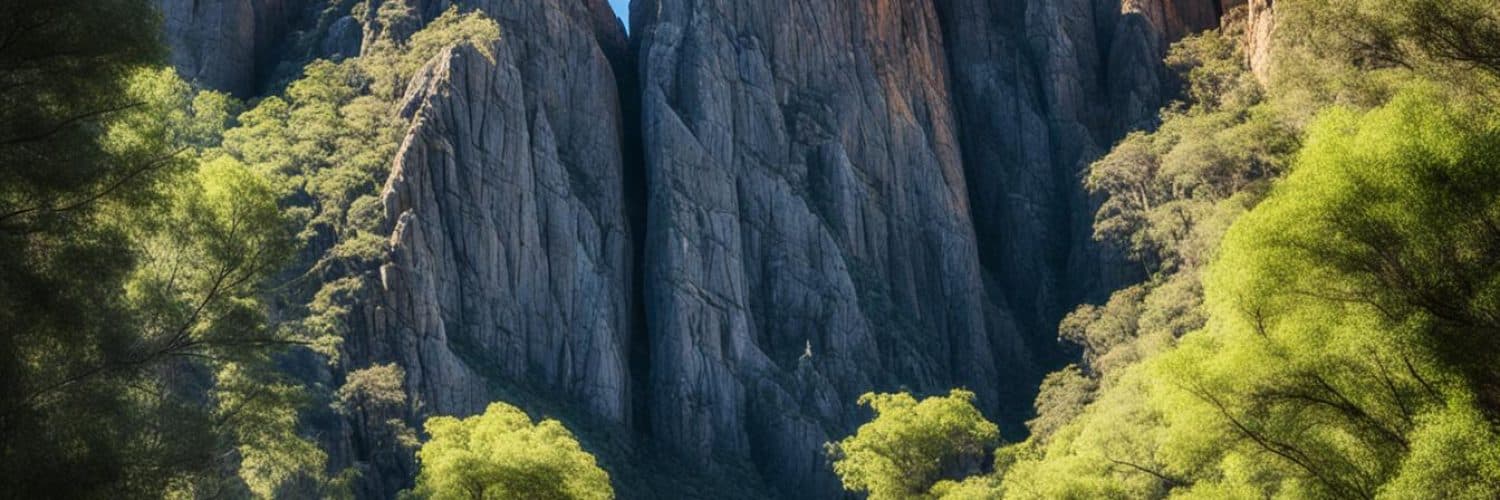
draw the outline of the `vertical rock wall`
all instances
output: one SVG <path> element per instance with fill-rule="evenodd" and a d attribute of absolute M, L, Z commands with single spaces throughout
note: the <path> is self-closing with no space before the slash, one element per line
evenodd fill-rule
<path fill-rule="evenodd" d="M 1221 6 L 1205 1 L 995 0 L 937 0 L 952 75 L 953 103 L 958 119 L 966 176 L 983 265 L 1020 324 L 1036 354 L 1045 356 L 1057 320 L 1080 301 L 1097 297 L 1137 278 L 1118 251 L 1094 243 L 1092 236 L 1093 203 L 1081 190 L 1081 173 L 1125 132 L 1152 126 L 1158 109 L 1174 91 L 1160 62 L 1168 43 L 1184 34 L 1214 26 Z"/>
<path fill-rule="evenodd" d="M 407 369 L 433 413 L 465 413 L 480 410 L 489 400 L 484 384 L 477 384 L 478 395 L 452 394 L 454 388 L 476 386 L 444 379 L 444 373 L 471 373 L 549 393 L 608 422 L 625 423 L 630 415 L 626 350 L 629 344 L 631 240 L 623 203 L 621 115 L 612 65 L 597 42 L 593 11 L 574 1 L 500 2 L 478 6 L 500 22 L 504 35 L 491 61 L 470 46 L 444 52 L 413 80 L 404 107 L 413 123 L 396 159 L 383 196 L 392 226 L 392 261 L 382 269 L 382 298 L 399 329 L 372 333 L 395 340 L 436 335 L 462 368 L 414 366 Z"/>
<path fill-rule="evenodd" d="M 786 491 L 833 492 L 819 445 L 850 427 L 858 394 L 874 389 L 934 391 L 963 385 L 977 392 L 984 407 L 996 409 L 1002 371 L 1024 358 L 1013 351 L 1014 330 L 988 328 L 981 276 L 937 16 L 931 3 L 904 1 L 787 1 L 663 0 L 643 3 L 651 17 L 639 21 L 643 132 L 649 195 L 645 282 L 648 327 L 652 336 L 652 426 L 657 438 L 690 458 L 752 459 Z"/>
<path fill-rule="evenodd" d="M 166 42 L 172 48 L 170 60 L 184 78 L 208 87 L 226 91 L 241 97 L 251 97 L 275 62 L 273 50 L 291 30 L 292 21 L 302 12 L 306 0 L 155 0 L 162 14 Z"/>
<path fill-rule="evenodd" d="M 1099 297 L 1136 277 L 1117 253 L 1091 240 L 1094 203 L 1080 188 L 1083 169 L 1127 131 L 1149 126 L 1175 86 L 1159 62 L 1171 40 L 1210 26 L 1238 0 L 634 0 L 631 41 L 602 0 L 458 1 L 499 21 L 504 38 L 487 58 L 480 47 L 454 46 L 429 63 L 411 85 L 401 111 L 411 122 L 383 194 L 391 231 L 391 251 L 353 321 L 349 367 L 396 361 L 406 369 L 414 416 L 473 413 L 496 397 L 532 398 L 709 472 L 748 467 L 787 497 L 828 497 L 838 492 L 820 444 L 848 433 L 866 414 L 852 403 L 864 391 L 901 389 L 929 393 L 967 386 L 987 412 L 1019 429 L 1040 375 L 1067 357 L 1055 343 L 1055 321 L 1082 299 Z M 252 93 L 267 67 L 261 52 L 274 45 L 296 0 L 161 1 L 178 69 L 204 85 Z M 322 53 L 345 53 L 382 26 L 335 12 Z M 407 481 L 407 467 L 376 464 L 379 475 L 404 476 L 373 488 L 388 495 Z M 431 20 L 454 0 L 402 0 Z"/>

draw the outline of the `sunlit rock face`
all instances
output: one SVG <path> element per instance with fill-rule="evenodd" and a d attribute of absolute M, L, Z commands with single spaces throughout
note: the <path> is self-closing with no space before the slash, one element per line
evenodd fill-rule
<path fill-rule="evenodd" d="M 396 156 L 382 196 L 390 226 L 390 255 L 367 302 L 369 324 L 355 333 L 354 358 L 367 363 L 396 362 L 405 367 L 414 420 L 432 414 L 473 414 L 503 393 L 532 406 L 562 407 L 587 424 L 629 429 L 633 411 L 628 357 L 633 316 L 633 238 L 627 219 L 623 178 L 623 123 L 612 55 L 624 53 L 623 27 L 597 22 L 604 4 L 560 1 L 490 2 L 478 6 L 500 23 L 504 37 L 493 47 L 457 46 L 444 51 L 415 76 L 399 109 L 411 125 Z"/>
<path fill-rule="evenodd" d="M 826 498 L 839 494 L 821 445 L 848 433 L 867 415 L 853 403 L 863 392 L 901 390 L 929 393 L 966 386 L 1008 433 L 1022 430 L 1039 377 L 1068 358 L 1056 341 L 1056 322 L 1082 300 L 1097 300 L 1138 277 L 1119 252 L 1092 240 L 1094 203 L 1080 186 L 1083 169 L 1128 131 L 1153 126 L 1158 108 L 1177 90 L 1159 61 L 1172 40 L 1216 25 L 1225 12 L 1248 2 L 1253 33 L 1270 30 L 1268 0 L 635 0 L 630 40 L 604 0 L 399 0 L 419 14 L 411 26 L 379 26 L 376 0 L 363 11 L 318 11 L 299 0 L 161 1 L 175 66 L 199 84 L 253 96 L 305 59 L 355 55 L 382 30 L 415 31 L 452 5 L 481 10 L 501 24 L 502 40 L 492 47 L 452 46 L 428 63 L 407 88 L 398 112 L 409 124 L 382 194 L 389 226 L 389 255 L 369 275 L 340 366 L 325 378 L 335 385 L 343 371 L 391 361 L 404 366 L 410 406 L 404 415 L 364 416 L 331 424 L 335 463 L 365 467 L 361 496 L 392 497 L 415 473 L 408 453 L 372 445 L 362 421 L 477 412 L 496 398 L 561 416 L 708 476 L 730 472 L 780 496 Z M 653 492 L 621 490 L 624 497 L 650 497 Z"/>
<path fill-rule="evenodd" d="M 627 358 L 630 316 L 631 234 L 625 219 L 621 119 L 612 64 L 597 43 L 590 11 L 575 2 L 498 2 L 488 7 L 506 34 L 488 57 L 478 47 L 460 46 L 444 51 L 412 80 L 401 108 L 412 124 L 396 157 L 383 196 L 391 226 L 391 261 L 382 270 L 384 302 L 392 305 L 398 330 L 372 336 L 396 339 L 436 337 L 433 349 L 454 351 L 448 358 L 461 367 L 411 370 L 415 389 L 439 413 L 480 411 L 489 400 L 481 384 L 472 396 L 453 388 L 475 385 L 444 380 L 448 373 L 495 377 L 548 392 L 606 421 L 625 424 L 629 417 Z"/>

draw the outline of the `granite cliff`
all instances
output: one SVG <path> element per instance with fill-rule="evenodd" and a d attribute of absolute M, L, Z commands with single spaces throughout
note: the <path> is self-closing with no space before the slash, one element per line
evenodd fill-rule
<path fill-rule="evenodd" d="M 849 432 L 864 413 L 852 403 L 866 391 L 907 389 L 927 393 L 967 386 L 1008 432 L 1020 431 L 1039 378 L 1072 355 L 1055 342 L 1056 323 L 1067 310 L 1139 278 L 1118 252 L 1091 239 L 1094 202 L 1081 190 L 1079 173 L 1127 131 L 1148 127 L 1177 86 L 1159 62 L 1170 41 L 1214 25 L 1244 0 L 634 0 L 630 36 L 602 0 L 474 1 L 404 0 L 429 20 L 454 3 L 497 19 L 504 35 L 494 47 L 454 46 L 427 63 L 409 85 L 397 111 L 409 124 L 382 193 L 390 237 L 387 256 L 363 291 L 342 370 L 390 361 L 405 367 L 410 423 L 430 414 L 471 414 L 498 397 L 594 427 L 615 453 L 603 459 L 618 475 L 647 474 L 658 467 L 610 461 L 663 460 L 705 477 L 744 475 L 757 484 L 740 486 L 788 497 L 836 497 L 839 487 L 825 464 L 821 444 Z M 384 28 L 373 15 L 377 5 L 289 0 L 161 1 L 174 63 L 190 80 L 247 96 L 275 88 L 278 75 L 312 57 L 347 58 Z M 410 469 L 388 454 L 355 446 L 361 426 L 345 422 L 342 465 L 363 461 L 386 478 L 367 479 L 366 496 L 390 496 L 409 480 Z M 1251 31 L 1271 30 L 1270 0 L 1251 0 Z M 710 487 L 671 492 L 678 496 L 719 494 Z"/>

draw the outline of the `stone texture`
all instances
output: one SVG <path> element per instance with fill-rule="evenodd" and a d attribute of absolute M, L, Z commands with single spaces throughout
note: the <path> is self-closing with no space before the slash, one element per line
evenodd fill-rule
<path fill-rule="evenodd" d="M 618 117 L 612 86 L 584 86 L 575 107 L 549 109 L 542 98 L 528 96 L 526 81 L 502 41 L 499 64 L 488 61 L 478 49 L 465 46 L 447 50 L 415 78 L 405 104 L 414 122 L 398 156 L 383 196 L 392 226 L 393 261 L 382 268 L 385 302 L 405 326 L 390 333 L 396 337 L 432 337 L 442 350 L 463 351 L 412 372 L 411 380 L 436 413 L 467 413 L 480 410 L 489 399 L 449 393 L 453 387 L 485 387 L 465 378 L 467 373 L 490 372 L 509 382 L 558 391 L 593 414 L 618 423 L 628 418 L 628 377 L 625 360 L 628 332 L 629 233 L 623 218 Z M 594 62 L 596 75 L 606 77 L 611 69 L 602 59 Z M 422 381 L 423 373 L 434 369 L 438 378 L 429 386 Z M 469 366 L 459 358 L 469 358 L 483 366 Z M 444 368 L 455 361 L 466 368 Z M 593 119 L 586 124 L 572 113 Z"/>
<path fill-rule="evenodd" d="M 1068 357 L 1055 342 L 1055 322 L 1081 300 L 1098 298 L 1138 277 L 1119 253 L 1091 240 L 1094 203 L 1080 188 L 1082 170 L 1129 130 L 1153 126 L 1158 109 L 1176 88 L 1159 61 L 1170 41 L 1216 24 L 1226 10 L 1249 3 L 1251 40 L 1268 40 L 1270 0 L 634 0 L 630 40 L 603 0 L 474 0 L 455 3 L 485 11 L 503 27 L 493 61 L 471 46 L 450 47 L 426 66 L 408 88 L 401 111 L 412 122 L 382 193 L 391 231 L 389 258 L 370 279 L 346 345 L 348 369 L 394 361 L 405 368 L 412 406 L 406 418 L 476 412 L 497 396 L 564 412 L 602 432 L 631 435 L 628 446 L 657 450 L 710 475 L 740 478 L 745 469 L 786 497 L 835 498 L 838 489 L 821 444 L 844 435 L 869 415 L 853 403 L 863 392 L 898 390 L 932 393 L 959 386 L 974 390 L 987 413 L 1020 430 L 1040 375 Z M 253 93 L 277 57 L 292 65 L 307 55 L 264 55 L 295 30 L 286 21 L 298 0 L 161 0 L 176 64 L 188 77 L 217 88 Z M 360 496 L 387 497 L 411 480 L 410 458 L 356 444 L 383 415 L 356 418 L 337 426 L 345 442 L 334 461 L 369 464 Z M 329 12 L 314 54 L 349 56 L 386 28 L 373 24 L 374 0 L 365 17 Z M 385 0 L 404 2 L 430 21 L 455 0 Z"/>
<path fill-rule="evenodd" d="M 503 36 L 487 57 L 480 48 L 464 45 L 445 50 L 413 77 L 399 110 L 412 123 L 399 149 L 382 195 L 391 232 L 389 260 L 381 268 L 347 346 L 351 368 L 393 361 L 405 367 L 413 422 L 434 414 L 472 415 L 503 394 L 523 405 L 562 408 L 579 421 L 622 430 L 630 427 L 633 411 L 628 356 L 632 330 L 632 233 L 627 224 L 623 190 L 622 121 L 613 62 L 605 53 L 595 10 L 606 6 L 556 0 L 531 2 L 495 2 L 476 5 L 501 23 Z M 623 28 L 615 21 L 612 40 L 623 48 Z M 392 464 L 374 463 L 373 467 L 395 470 Z"/>
<path fill-rule="evenodd" d="M 1252 72 L 1262 85 L 1269 84 L 1271 68 L 1272 38 L 1276 26 L 1273 0 L 1249 0 L 1247 10 L 1245 51 Z"/>
<path fill-rule="evenodd" d="M 862 391 L 901 388 L 927 392 L 967 385 L 992 415 L 1024 415 L 1040 369 L 1063 358 L 1055 347 L 1055 322 L 1082 298 L 1100 296 L 1138 277 L 1119 253 L 1092 242 L 1094 204 L 1079 187 L 1082 170 L 1128 130 L 1153 126 L 1157 110 L 1175 90 L 1160 62 L 1170 41 L 1216 24 L 1225 4 L 1185 0 L 952 0 L 893 2 L 656 0 L 636 3 L 634 14 L 642 82 L 642 122 L 650 198 L 645 284 L 652 348 L 652 424 L 657 436 L 688 457 L 750 458 L 784 493 L 824 495 L 828 477 L 816 454 L 819 441 L 851 431 L 851 403 Z"/>
<path fill-rule="evenodd" d="M 651 349 L 652 426 L 656 437 L 678 452 L 700 459 L 751 460 L 787 495 L 829 496 L 837 490 L 818 445 L 853 428 L 858 394 L 872 390 L 938 391 L 962 385 L 976 391 L 985 409 L 999 408 L 999 385 L 1024 362 L 1007 321 L 990 328 L 948 82 L 941 27 L 931 3 L 894 0 L 851 2 L 806 0 L 757 2 L 662 0 L 637 4 L 635 34 L 641 37 L 642 121 L 649 196 L 645 286 Z"/>
<path fill-rule="evenodd" d="M 156 0 L 164 21 L 165 40 L 171 51 L 170 60 L 184 78 L 207 87 L 226 91 L 241 97 L 250 97 L 256 91 L 261 79 L 276 64 L 274 50 L 284 34 L 289 33 L 293 18 L 301 13 L 305 0 Z"/>
<path fill-rule="evenodd" d="M 945 35 L 966 174 L 982 262 L 1003 301 L 1010 304 L 1033 352 L 1046 358 L 1058 319 L 1080 301 L 1095 298 L 1139 277 L 1118 251 L 1096 244 L 1091 237 L 1094 203 L 1081 190 L 1081 176 L 1088 165 L 1128 131 L 1153 126 L 1157 111 L 1174 90 L 1160 62 L 1168 43 L 1185 34 L 1216 25 L 1220 6 L 1207 1 L 1145 0 L 936 0 Z"/>

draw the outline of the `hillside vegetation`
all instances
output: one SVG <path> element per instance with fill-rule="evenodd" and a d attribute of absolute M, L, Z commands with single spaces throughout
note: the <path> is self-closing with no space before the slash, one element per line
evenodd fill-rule
<path fill-rule="evenodd" d="M 1500 116 L 1494 113 L 1500 64 L 1492 49 L 1500 34 L 1500 7 L 1485 1 L 1365 0 L 1289 1 L 1277 3 L 1278 23 L 1269 80 L 1256 80 L 1243 53 L 1243 27 L 1232 22 L 1174 45 L 1168 61 L 1186 81 L 1186 99 L 1163 110 L 1158 130 L 1132 134 L 1091 167 L 1085 183 L 1104 200 L 1096 218 L 1096 238 L 1125 246 L 1152 274 L 1147 282 L 1116 292 L 1106 304 L 1082 306 L 1065 320 L 1058 334 L 1083 349 L 1083 361 L 1049 376 L 1042 386 L 1028 440 L 998 448 L 990 472 L 941 476 L 891 489 L 861 480 L 850 463 L 872 459 L 856 455 L 838 455 L 846 486 L 876 498 L 1490 498 L 1500 495 L 1500 384 L 1495 363 L 1500 340 Z M 967 413 L 961 407 L 941 418 L 893 420 L 883 411 L 871 425 L 903 428 L 896 433 L 921 435 Z M 925 461 L 973 450 L 938 444 Z M 868 446 L 864 429 L 840 446 Z"/>

